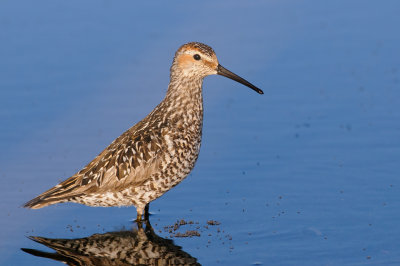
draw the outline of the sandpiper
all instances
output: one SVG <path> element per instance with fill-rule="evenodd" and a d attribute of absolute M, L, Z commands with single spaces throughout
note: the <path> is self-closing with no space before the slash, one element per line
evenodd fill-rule
<path fill-rule="evenodd" d="M 35 209 L 58 203 L 69 202 L 81 203 L 90 206 L 135 206 L 137 210 L 137 220 L 141 221 L 143 213 L 146 220 L 148 216 L 149 203 L 159 197 L 182 181 L 192 170 L 198 157 L 201 142 L 203 115 L 202 82 L 206 76 L 216 74 L 224 76 L 243 84 L 263 95 L 263 91 L 242 78 L 221 66 L 212 48 L 204 44 L 196 42 L 191 42 L 181 46 L 176 53 L 170 71 L 170 82 L 165 98 L 151 113 L 116 139 L 92 161 L 88 165 L 71 177 L 26 203 L 24 207 Z"/>

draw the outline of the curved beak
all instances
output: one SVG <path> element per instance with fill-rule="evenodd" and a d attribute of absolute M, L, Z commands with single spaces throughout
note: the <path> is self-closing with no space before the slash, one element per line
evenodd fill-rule
<path fill-rule="evenodd" d="M 258 88 L 246 80 L 231 72 L 219 64 L 217 68 L 217 74 L 220 75 L 224 76 L 240 83 L 252 89 L 258 93 L 260 94 L 264 94 L 262 90 Z"/>

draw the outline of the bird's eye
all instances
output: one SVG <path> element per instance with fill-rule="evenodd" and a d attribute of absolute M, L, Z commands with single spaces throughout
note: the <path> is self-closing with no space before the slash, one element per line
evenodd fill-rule
<path fill-rule="evenodd" d="M 201 58 L 199 54 L 196 54 L 192 57 L 196 60 L 200 60 Z"/>

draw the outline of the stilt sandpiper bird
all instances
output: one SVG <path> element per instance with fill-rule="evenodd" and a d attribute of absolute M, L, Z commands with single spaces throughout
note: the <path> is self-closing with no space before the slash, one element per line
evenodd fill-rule
<path fill-rule="evenodd" d="M 242 78 L 221 66 L 212 48 L 196 41 L 182 45 L 177 51 L 174 57 L 170 73 L 170 83 L 164 100 L 149 114 L 145 118 L 129 129 L 114 141 L 92 161 L 88 165 L 71 177 L 26 203 L 24 207 L 35 209 L 58 203 L 69 202 L 81 203 L 90 206 L 135 206 L 137 210 L 137 220 L 141 221 L 143 213 L 147 220 L 149 203 L 159 197 L 182 181 L 190 172 L 194 166 L 198 156 L 201 142 L 203 115 L 202 82 L 204 78 L 209 75 L 218 74 L 229 78 L 245 85 L 263 95 L 263 91 Z"/>

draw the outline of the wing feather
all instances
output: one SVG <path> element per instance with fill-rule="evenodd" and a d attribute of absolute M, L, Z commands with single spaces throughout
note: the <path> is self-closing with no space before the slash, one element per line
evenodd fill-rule
<path fill-rule="evenodd" d="M 24 207 L 39 208 L 49 204 L 87 193 L 100 193 L 108 191 L 117 191 L 129 186 L 136 186 L 142 184 L 148 176 L 155 172 L 160 166 L 160 158 L 162 147 L 161 128 L 151 130 L 147 127 L 147 131 L 142 129 L 147 126 L 139 123 L 128 130 L 115 140 L 93 160 L 81 170 L 74 175 L 25 204 Z M 140 126 L 142 130 L 138 130 Z"/>

